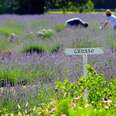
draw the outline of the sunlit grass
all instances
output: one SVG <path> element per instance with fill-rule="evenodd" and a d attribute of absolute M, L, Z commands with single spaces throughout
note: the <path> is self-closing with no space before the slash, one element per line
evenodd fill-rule
<path fill-rule="evenodd" d="M 34 66 L 30 66 L 30 72 L 28 69 L 22 68 L 15 68 L 9 69 L 11 68 L 5 69 L 7 68 L 1 68 L 0 73 L 0 87 L 4 87 L 10 85 L 8 86 L 13 86 L 17 85 L 21 86 L 19 85 L 25 85 L 33 82 L 35 79 L 40 78 L 42 82 L 46 82 L 51 80 L 51 78 L 54 73 L 54 71 L 50 69 L 45 70 L 47 69 L 43 66 L 41 65 L 40 65 L 33 67 Z"/>
<path fill-rule="evenodd" d="M 19 35 L 23 33 L 23 31 L 24 27 L 22 23 L 14 21 L 7 21 L 4 26 L 1 26 L 0 29 L 0 33 L 6 36 L 9 36 L 11 32 L 12 33 L 15 33 Z"/>
<path fill-rule="evenodd" d="M 37 54 L 48 53 L 53 53 L 58 51 L 60 47 L 60 45 L 58 44 L 54 44 L 50 46 L 49 46 L 45 44 L 41 45 L 43 44 L 33 44 L 25 46 L 22 50 L 23 53 L 31 53 L 29 54 L 36 52 Z"/>

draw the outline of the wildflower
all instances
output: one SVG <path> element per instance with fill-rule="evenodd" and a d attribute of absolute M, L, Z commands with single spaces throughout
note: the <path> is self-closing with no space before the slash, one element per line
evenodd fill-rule
<path fill-rule="evenodd" d="M 76 96 L 78 97 L 73 98 L 73 102 L 78 102 L 80 100 L 80 96 Z"/>

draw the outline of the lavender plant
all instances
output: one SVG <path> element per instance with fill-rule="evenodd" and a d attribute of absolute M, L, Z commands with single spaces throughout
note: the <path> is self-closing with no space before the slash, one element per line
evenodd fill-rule
<path fill-rule="evenodd" d="M 105 17 L 100 14 L 73 14 L 61 15 L 57 14 L 51 15 L 46 14 L 44 15 L 24 16 L 11 15 L 13 16 L 7 15 L 0 15 L 0 24 L 1 28 L 0 37 L 0 64 L 1 74 L 1 78 L 0 83 L 4 79 L 8 77 L 14 82 L 18 82 L 20 80 L 27 80 L 30 82 L 23 87 L 21 84 L 10 87 L 8 85 L 5 90 L 0 87 L 0 96 L 1 102 L 1 108 L 4 103 L 4 108 L 7 106 L 8 110 L 11 103 L 12 104 L 12 108 L 15 107 L 17 102 L 20 101 L 19 105 L 23 103 L 22 109 L 24 108 L 27 101 L 32 100 L 32 104 L 37 103 L 38 90 L 41 89 L 42 84 L 47 88 L 54 87 L 54 82 L 58 80 L 62 81 L 69 80 L 64 83 L 60 84 L 64 87 L 59 95 L 63 98 L 69 96 L 73 97 L 75 95 L 79 95 L 85 86 L 86 87 L 88 84 L 90 91 L 89 101 L 91 104 L 92 100 L 95 107 L 97 101 L 98 103 L 104 95 L 109 96 L 112 98 L 115 105 L 115 94 L 114 96 L 115 91 L 114 82 L 115 84 L 116 70 L 116 59 L 115 40 L 116 36 L 114 31 L 110 28 L 105 29 L 101 31 L 99 28 L 100 24 L 104 21 Z M 88 83 L 84 84 L 80 89 L 74 84 L 70 84 L 70 82 L 74 82 L 80 78 L 80 80 L 85 81 L 83 78 L 79 77 L 83 75 L 83 71 L 82 56 L 65 56 L 63 52 L 65 48 L 69 48 L 72 47 L 102 47 L 104 54 L 100 55 L 96 55 L 88 56 L 88 63 L 94 66 L 94 67 L 98 73 L 102 73 L 104 75 L 99 75 L 99 79 L 96 74 L 92 77 L 88 78 Z M 88 22 L 89 26 L 87 29 L 79 28 L 74 29 L 68 28 L 62 26 L 66 20 L 73 17 L 78 17 Z M 40 30 L 45 29 L 51 29 L 55 32 L 51 39 L 42 39 L 33 35 L 30 37 L 26 35 L 32 31 L 34 34 Z M 33 48 L 38 49 L 38 45 L 39 46 L 45 45 L 45 51 L 41 56 L 41 53 L 25 54 L 20 51 L 23 50 L 27 50 L 26 46 L 29 45 L 29 46 L 37 44 Z M 98 87 L 102 85 L 95 84 L 94 81 L 89 85 L 91 79 L 94 80 L 94 76 L 99 84 L 103 81 L 107 85 L 103 85 L 109 89 L 97 89 L 95 86 L 92 90 L 92 84 Z M 9 42 L 6 36 L 13 32 L 17 33 L 17 38 L 16 42 Z M 78 109 L 77 111 L 83 112 L 87 108 L 83 108 L 83 110 Z M 105 77 L 111 84 L 107 84 L 109 83 L 101 77 Z M 33 108 L 34 112 L 39 112 L 37 106 L 37 110 Z M 108 95 L 110 94 L 109 90 L 112 90 L 112 96 Z M 7 104 L 7 99 L 13 103 L 8 102 L 8 106 Z M 40 95 L 40 99 L 41 98 L 45 95 Z M 111 82 L 109 79 L 115 79 Z M 7 89 L 9 93 L 4 91 Z M 100 90 L 104 90 L 100 94 Z M 104 113 L 108 111 L 103 110 Z M 29 50 L 32 47 L 28 47 Z M 2 72 L 2 68 L 5 70 Z M 13 69 L 19 69 L 17 71 Z M 11 101 L 14 99 L 16 101 Z M 93 111 L 93 107 L 91 111 L 89 112 Z M 4 71 L 4 75 L 2 74 Z M 76 92 L 74 91 L 76 88 Z"/>

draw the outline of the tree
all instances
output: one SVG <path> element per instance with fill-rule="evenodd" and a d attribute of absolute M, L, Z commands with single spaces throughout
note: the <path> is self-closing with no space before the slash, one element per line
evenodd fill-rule
<path fill-rule="evenodd" d="M 39 14 L 44 13 L 45 0 L 22 0 L 24 1 L 20 0 L 19 1 L 19 5 L 20 7 L 18 11 L 19 14 Z"/>
<path fill-rule="evenodd" d="M 26 14 L 39 14 L 44 13 L 44 9 L 46 0 L 0 0 L 0 13 L 11 13 Z"/>
<path fill-rule="evenodd" d="M 80 11 L 81 12 L 87 9 L 93 9 L 94 7 L 92 0 L 48 0 L 48 2 L 47 3 L 49 8 L 51 9 L 55 9 L 70 10 L 75 10 L 75 9 Z"/>
<path fill-rule="evenodd" d="M 106 0 L 108 1 L 104 0 L 93 0 L 93 2 L 95 6 L 95 8 L 100 9 L 100 8 L 109 9 L 115 9 L 116 7 L 116 0 Z"/>
<path fill-rule="evenodd" d="M 18 9 L 19 5 L 18 7 L 18 1 L 16 0 L 0 0 L 0 13 L 15 13 Z"/>
<path fill-rule="evenodd" d="M 93 10 L 94 9 L 94 5 L 92 1 L 91 0 L 87 0 L 89 1 L 87 2 L 85 8 L 89 11 Z"/>

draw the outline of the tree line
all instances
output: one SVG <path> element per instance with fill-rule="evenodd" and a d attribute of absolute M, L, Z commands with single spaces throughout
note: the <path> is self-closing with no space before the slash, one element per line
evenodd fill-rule
<path fill-rule="evenodd" d="M 115 9 L 116 7 L 116 0 L 0 0 L 0 14 L 6 13 L 10 13 L 10 14 L 14 13 L 19 14 L 39 14 L 43 13 L 48 10 L 50 9 L 52 10 L 57 9 L 57 10 L 59 9 L 65 11 L 69 10 L 70 11 L 77 11 L 82 12 L 86 10 L 101 9 L 107 9 L 107 8 L 111 9 Z"/>
<path fill-rule="evenodd" d="M 18 14 L 40 14 L 44 12 L 44 9 L 46 0 L 0 0 L 0 14 L 6 13 L 15 14 L 13 13 Z"/>

